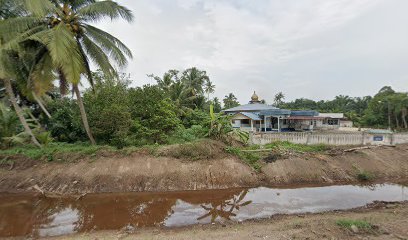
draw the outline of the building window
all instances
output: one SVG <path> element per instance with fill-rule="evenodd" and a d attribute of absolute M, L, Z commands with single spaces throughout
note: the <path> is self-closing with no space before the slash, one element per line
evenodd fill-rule
<path fill-rule="evenodd" d="M 250 120 L 248 119 L 242 119 L 241 122 L 241 124 L 250 124 Z"/>
<path fill-rule="evenodd" d="M 338 125 L 339 124 L 339 120 L 337 119 L 329 119 L 328 121 L 328 125 Z"/>
<path fill-rule="evenodd" d="M 236 123 L 235 120 L 231 120 L 232 124 L 235 124 Z"/>

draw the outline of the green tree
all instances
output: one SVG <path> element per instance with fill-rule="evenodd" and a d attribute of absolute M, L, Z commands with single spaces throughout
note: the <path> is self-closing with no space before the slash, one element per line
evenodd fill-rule
<path fill-rule="evenodd" d="M 152 74 L 148 76 L 152 78 L 157 82 L 158 87 L 163 90 L 164 94 L 174 102 L 178 109 L 177 114 L 182 117 L 188 113 L 188 112 L 197 108 L 204 110 L 207 104 L 206 99 L 203 92 L 212 91 L 213 86 L 210 81 L 211 89 L 206 88 L 210 86 L 206 86 L 210 80 L 205 71 L 200 70 L 194 67 L 180 72 L 176 70 L 170 70 L 163 75 L 163 77 L 159 77 Z"/>
<path fill-rule="evenodd" d="M 212 102 L 213 102 L 214 110 L 215 113 L 217 113 L 221 112 L 222 108 L 220 100 L 216 97 L 215 97 Z"/>
<path fill-rule="evenodd" d="M 240 105 L 238 101 L 237 100 L 237 99 L 233 93 L 229 93 L 229 94 L 225 96 L 223 100 L 224 108 L 225 109 L 227 109 L 235 107 Z"/>
<path fill-rule="evenodd" d="M 130 106 L 132 117 L 134 120 L 134 125 L 132 130 L 136 135 L 137 137 L 145 139 L 146 143 L 164 143 L 167 141 L 167 137 L 173 133 L 177 129 L 181 127 L 181 121 L 177 115 L 177 107 L 164 93 L 158 86 L 147 85 L 129 90 Z"/>
<path fill-rule="evenodd" d="M 274 104 L 272 104 L 276 107 L 278 107 L 282 105 L 283 103 L 283 101 L 285 98 L 284 94 L 281 92 L 279 92 L 275 95 L 274 100 Z"/>
<path fill-rule="evenodd" d="M 128 87 L 129 81 L 126 75 L 122 75 L 120 79 L 110 79 L 105 77 L 102 72 L 93 73 L 95 81 L 94 89 L 88 89 L 84 95 L 84 103 L 88 111 L 88 115 L 90 120 L 90 124 L 98 141 L 107 144 L 113 145 L 120 147 L 127 145 L 126 140 L 130 132 L 132 121 L 130 110 L 130 103 Z"/>
<path fill-rule="evenodd" d="M 118 18 L 122 18 L 130 22 L 133 18 L 132 13 L 126 8 L 113 1 L 99 1 L 87 0 L 83 1 L 65 0 L 33 0 L 31 1 L 24 1 L 28 14 L 16 18 L 4 20 L 0 27 L 0 33 L 3 37 L 7 33 L 15 33 L 10 35 L 15 39 L 8 45 L 12 45 L 26 41 L 35 41 L 45 46 L 51 57 L 54 67 L 59 74 L 60 84 L 63 90 L 67 83 L 71 83 L 77 99 L 81 114 L 82 121 L 90 141 L 94 144 L 95 142 L 90 129 L 81 94 L 78 86 L 81 78 L 81 74 L 85 74 L 92 86 L 93 82 L 90 66 L 91 62 L 101 69 L 106 76 L 111 77 L 117 77 L 117 72 L 110 62 L 110 58 L 114 60 L 118 66 L 124 66 L 127 62 L 127 57 L 131 57 L 131 52 L 122 42 L 113 36 L 89 24 L 89 22 L 97 22 L 106 17 L 113 19 Z"/>
<path fill-rule="evenodd" d="M 215 89 L 215 85 L 208 79 L 205 84 L 205 91 L 207 94 L 207 99 L 210 100 L 210 94 L 214 93 Z"/>
<path fill-rule="evenodd" d="M 18 129 L 19 129 L 21 125 L 20 125 L 18 116 L 9 108 L 4 104 L 0 102 L 0 138 L 9 137 L 10 137 L 18 133 Z"/>
<path fill-rule="evenodd" d="M 19 120 L 23 127 L 27 135 L 30 136 L 32 142 L 37 146 L 41 147 L 41 145 L 35 137 L 24 116 L 23 111 L 19 105 L 13 89 L 12 83 L 12 79 L 16 80 L 15 79 L 19 72 L 16 68 L 20 63 L 18 60 L 18 56 L 15 51 L 11 51 L 8 49 L 6 47 L 10 39 L 11 34 L 7 35 L 7 32 L 0 30 L 0 80 L 4 85 L 6 92 Z M 0 1 L 0 25 L 4 25 L 4 23 L 10 19 L 17 17 L 24 13 L 20 5 L 12 1 L 3 0 L 5 1 Z"/>
<path fill-rule="evenodd" d="M 61 142 L 69 142 L 71 143 L 79 141 L 83 141 L 87 139 L 87 135 L 82 126 L 80 113 L 75 101 L 66 97 L 61 98 L 57 98 L 50 102 L 48 106 L 52 117 L 50 118 L 42 119 L 42 124 L 46 126 L 48 130 L 51 134 L 54 139 Z"/>

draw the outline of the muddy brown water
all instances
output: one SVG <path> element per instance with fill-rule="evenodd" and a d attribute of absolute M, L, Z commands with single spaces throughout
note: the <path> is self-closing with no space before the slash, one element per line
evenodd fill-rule
<path fill-rule="evenodd" d="M 308 187 L 288 189 L 257 188 L 251 189 L 234 189 L 210 191 L 199 191 L 156 193 L 125 193 L 97 194 L 87 195 L 79 200 L 75 198 L 49 198 L 33 194 L 0 194 L 0 237 L 21 236 L 39 237 L 54 236 L 97 230 L 138 230 L 136 228 L 156 226 L 172 227 L 220 222 L 227 220 L 240 221 L 251 219 L 265 218 L 277 214 L 287 214 L 317 212 L 355 208 L 376 201 L 403 201 L 408 200 L 408 188 L 401 185 L 391 184 L 379 184 L 370 186 L 355 186 L 351 185 L 316 187 Z"/>

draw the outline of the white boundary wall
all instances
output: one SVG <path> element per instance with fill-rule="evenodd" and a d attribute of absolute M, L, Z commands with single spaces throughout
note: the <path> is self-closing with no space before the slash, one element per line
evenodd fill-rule
<path fill-rule="evenodd" d="M 277 141 L 286 141 L 298 144 L 306 144 L 310 145 L 315 144 L 340 145 L 380 145 L 378 144 L 390 145 L 408 143 L 408 133 L 380 134 L 374 134 L 362 132 L 354 132 L 346 133 L 342 132 L 336 133 L 304 132 L 284 133 L 252 133 L 251 131 L 250 136 L 249 143 L 254 144 L 263 145 Z"/>

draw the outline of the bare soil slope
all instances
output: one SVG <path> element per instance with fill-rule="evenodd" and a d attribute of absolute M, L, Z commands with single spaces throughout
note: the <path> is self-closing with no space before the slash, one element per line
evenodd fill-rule
<path fill-rule="evenodd" d="M 359 173 L 370 174 L 373 180 L 386 181 L 396 181 L 401 180 L 405 181 L 408 177 L 408 145 L 400 145 L 395 147 L 384 146 L 350 152 L 345 152 L 341 150 L 331 152 L 324 154 L 306 154 L 302 156 L 291 157 L 287 159 L 280 159 L 273 163 L 268 164 L 262 168 L 265 178 L 265 183 L 271 185 L 305 183 L 315 183 L 324 182 L 328 183 L 339 182 L 354 182 Z"/>
<path fill-rule="evenodd" d="M 396 147 L 380 147 L 347 153 L 342 151 L 313 154 L 309 153 L 276 160 L 272 163 L 264 163 L 260 172 L 255 171 L 236 157 L 215 150 L 211 158 L 198 160 L 177 159 L 171 155 L 155 156 L 148 153 L 133 153 L 129 155 L 107 153 L 92 157 L 87 157 L 72 163 L 48 163 L 19 156 L 14 157 L 15 164 L 11 166 L 6 165 L 0 166 L 0 192 L 42 191 L 63 194 L 78 194 L 94 192 L 152 191 L 215 189 L 239 187 L 271 186 L 295 184 L 318 184 L 347 183 L 358 182 L 357 176 L 358 172 L 369 172 L 376 181 L 408 181 L 408 145 L 401 145 Z"/>

